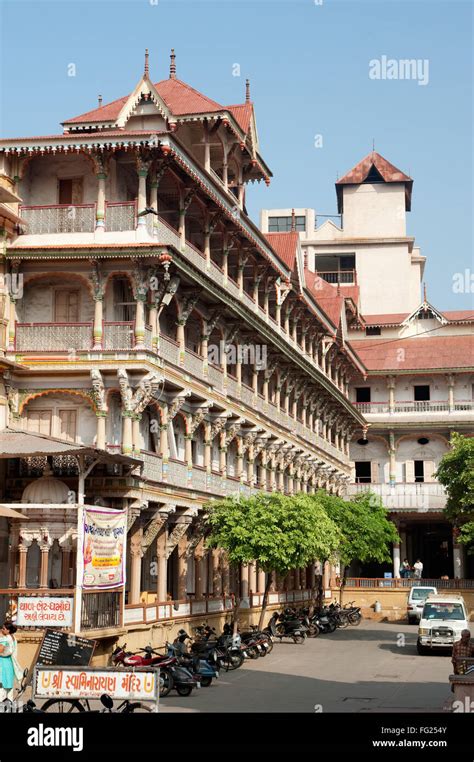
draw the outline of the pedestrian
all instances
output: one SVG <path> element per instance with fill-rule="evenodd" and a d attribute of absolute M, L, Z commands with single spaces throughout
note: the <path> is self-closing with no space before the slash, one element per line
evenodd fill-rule
<path fill-rule="evenodd" d="M 401 577 L 404 578 L 409 574 L 411 568 L 409 562 L 407 558 L 405 558 L 402 563 L 401 568 Z"/>
<path fill-rule="evenodd" d="M 10 622 L 5 622 L 1 628 L 0 641 L 0 701 L 8 700 L 13 701 L 13 690 L 15 677 L 19 681 L 21 681 L 23 674 L 16 657 L 17 651 L 17 643 L 14 635 L 16 631 L 16 627 Z"/>
<path fill-rule="evenodd" d="M 417 559 L 414 565 L 414 574 L 415 578 L 420 579 L 422 576 L 423 568 L 423 564 L 420 559 Z"/>
<path fill-rule="evenodd" d="M 467 662 L 459 662 L 459 658 L 470 658 L 474 656 L 474 645 L 471 641 L 471 634 L 469 629 L 464 629 L 461 633 L 461 639 L 453 644 L 452 659 L 454 674 L 465 674 L 467 666 Z"/>

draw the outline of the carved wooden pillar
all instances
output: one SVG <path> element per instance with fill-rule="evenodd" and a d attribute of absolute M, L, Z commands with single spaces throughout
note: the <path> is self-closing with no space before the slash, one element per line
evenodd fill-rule
<path fill-rule="evenodd" d="M 139 519 L 135 522 L 136 526 L 130 538 L 130 555 L 131 559 L 130 568 L 130 587 L 129 598 L 131 604 L 136 604 L 140 602 L 141 586 L 141 566 L 143 554 L 142 544 L 143 536 L 143 529 Z"/>

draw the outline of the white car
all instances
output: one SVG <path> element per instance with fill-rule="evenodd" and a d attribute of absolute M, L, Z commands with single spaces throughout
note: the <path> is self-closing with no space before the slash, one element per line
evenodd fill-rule
<path fill-rule="evenodd" d="M 418 622 L 420 620 L 425 601 L 428 596 L 433 594 L 437 595 L 437 588 L 430 586 L 413 586 L 410 591 L 407 602 L 407 618 L 409 624 Z"/>
<path fill-rule="evenodd" d="M 432 649 L 441 648 L 452 648 L 453 644 L 461 638 L 461 632 L 465 629 L 469 629 L 467 612 L 463 597 L 459 595 L 430 595 L 425 602 L 420 621 L 418 632 L 417 649 L 419 654 L 425 654 Z"/>

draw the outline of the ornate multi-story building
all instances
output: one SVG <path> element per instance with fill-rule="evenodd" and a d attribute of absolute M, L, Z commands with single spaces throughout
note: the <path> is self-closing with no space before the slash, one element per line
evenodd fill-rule
<path fill-rule="evenodd" d="M 2 503 L 35 503 L 26 522 L 1 519 L 0 589 L 67 589 L 74 584 L 76 537 L 68 510 L 51 515 L 38 504 L 67 502 L 67 493 L 77 489 L 78 460 L 100 455 L 85 479 L 85 503 L 129 510 L 127 606 L 121 615 L 113 601 L 99 619 L 82 616 L 83 628 L 153 624 L 173 617 L 225 610 L 230 593 L 239 591 L 247 605 L 259 605 L 266 575 L 254 564 L 231 570 L 221 552 L 206 549 L 199 526 L 203 505 L 212 498 L 264 490 L 344 493 L 351 474 L 349 444 L 355 434 L 360 437 L 366 426 L 364 411 L 350 401 L 349 384 L 366 370 L 347 340 L 347 322 L 353 317 L 353 307 L 336 298 L 329 307 L 321 295 L 319 279 L 305 269 L 301 243 L 295 231 L 263 234 L 246 214 L 245 197 L 248 182 L 268 182 L 271 174 L 261 155 L 248 83 L 244 104 L 221 106 L 177 78 L 174 52 L 168 78 L 155 84 L 150 79 L 147 53 L 144 72 L 133 93 L 63 122 L 63 134 L 0 140 L 0 175 L 8 184 L 12 206 L 2 250 L 3 294 L 0 398 L 3 428 L 21 430 L 0 464 Z M 273 581 L 274 601 L 293 590 L 298 598 L 315 583 L 313 566 Z"/>
<path fill-rule="evenodd" d="M 309 209 L 264 210 L 261 215 L 262 231 L 296 230 L 299 236 L 305 267 L 317 280 L 320 305 L 326 313 L 347 314 L 347 323 L 341 327 L 347 343 L 360 360 L 364 372 L 350 378 L 349 399 L 368 421 L 368 435 L 356 432 L 350 444 L 352 475 L 346 494 L 351 495 L 369 489 L 381 496 L 399 530 L 401 545 L 393 548 L 393 575 L 399 577 L 401 555 L 412 563 L 418 558 L 423 559 L 425 577 L 474 577 L 474 566 L 457 539 L 457 530 L 443 516 L 446 494 L 434 475 L 441 458 L 448 448 L 451 431 L 472 434 L 474 402 L 474 310 L 440 311 L 428 302 L 422 283 L 425 259 L 406 230 L 406 212 L 411 210 L 413 180 L 374 151 L 336 182 L 338 214 L 328 218 Z M 354 567 L 353 573 L 376 577 L 390 567 Z M 466 275 L 453 273 L 453 291 L 461 291 Z"/>

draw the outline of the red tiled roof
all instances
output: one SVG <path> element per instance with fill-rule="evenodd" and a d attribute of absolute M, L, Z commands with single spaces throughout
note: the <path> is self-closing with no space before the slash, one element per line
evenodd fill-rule
<path fill-rule="evenodd" d="M 441 314 L 450 321 L 456 322 L 461 321 L 474 321 L 474 309 L 470 310 L 442 311 Z"/>
<path fill-rule="evenodd" d="M 474 366 L 474 336 L 457 336 L 408 337 L 403 339 L 389 340 L 384 339 L 354 340 L 350 342 L 351 347 L 357 354 L 368 370 L 391 371 L 448 369 L 461 368 L 470 368 Z"/>
<path fill-rule="evenodd" d="M 207 97 L 179 79 L 170 79 L 159 81 L 154 85 L 160 96 L 173 115 L 177 116 L 188 114 L 206 113 L 225 110 L 225 107 Z M 64 124 L 72 124 L 85 122 L 89 123 L 107 121 L 115 121 L 129 96 L 127 95 L 105 105 L 65 121 Z"/>
<path fill-rule="evenodd" d="M 225 107 L 230 111 L 245 134 L 248 132 L 252 115 L 253 109 L 253 103 L 247 102 L 243 104 L 232 105 Z"/>
<path fill-rule="evenodd" d="M 400 325 L 407 318 L 410 313 L 395 313 L 391 314 L 390 313 L 386 314 L 379 314 L 363 315 L 363 319 L 366 325 L 372 326 L 395 325 Z"/>
<path fill-rule="evenodd" d="M 305 269 L 304 274 L 306 287 L 318 305 L 323 311 L 334 325 L 338 327 L 340 323 L 341 312 L 344 299 L 344 294 L 337 294 L 337 289 L 328 283 L 315 273 Z"/>
<path fill-rule="evenodd" d="M 349 184 L 362 184 L 366 179 L 372 167 L 374 165 L 385 183 L 406 183 L 406 210 L 409 211 L 411 207 L 411 193 L 413 182 L 412 178 L 407 175 L 397 168 L 377 152 L 372 151 L 335 183 L 338 201 L 338 209 L 340 214 L 342 211 L 342 186 Z"/>
<path fill-rule="evenodd" d="M 340 295 L 346 298 L 351 298 L 358 307 L 359 303 L 360 287 L 357 285 L 348 286 L 342 285 L 341 284 Z"/>
<path fill-rule="evenodd" d="M 281 261 L 293 272 L 295 265 L 299 234 L 295 231 L 291 231 L 289 232 L 267 233 L 265 236 Z"/>
<path fill-rule="evenodd" d="M 177 116 L 185 114 L 202 113 L 206 113 L 216 111 L 222 111 L 224 107 L 196 90 L 180 80 L 169 78 L 161 81 L 154 85 L 160 96 L 165 102 L 172 113 Z"/>
<path fill-rule="evenodd" d="M 369 173 L 372 166 L 374 166 L 380 174 L 385 182 L 412 182 L 411 178 L 393 165 L 378 153 L 374 151 L 370 153 L 341 178 L 336 183 L 336 185 L 347 184 L 358 184 L 363 183 Z"/>

